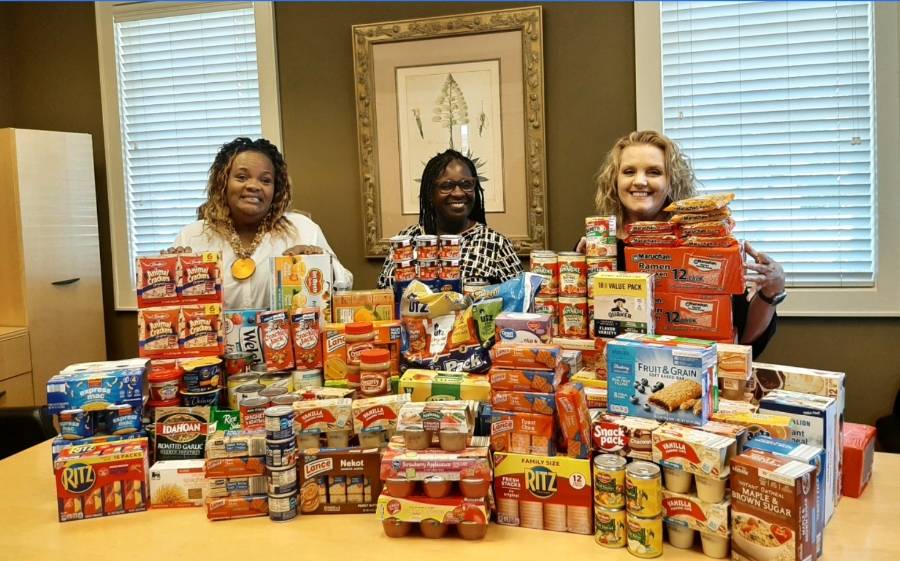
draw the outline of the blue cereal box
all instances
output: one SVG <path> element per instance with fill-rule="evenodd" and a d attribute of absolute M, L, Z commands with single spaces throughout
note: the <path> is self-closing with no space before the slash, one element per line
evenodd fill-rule
<path fill-rule="evenodd" d="M 761 435 L 751 440 L 746 444 L 746 448 L 760 450 L 778 456 L 812 465 L 816 467 L 817 490 L 816 529 L 817 555 L 821 557 L 823 550 L 823 534 L 826 510 L 825 501 L 825 488 L 826 462 L 825 451 L 820 447 L 796 443 Z M 835 506 L 831 505 L 832 511 Z"/>
<path fill-rule="evenodd" d="M 225 333 L 226 353 L 243 352 L 250 352 L 253 356 L 253 364 L 262 363 L 264 359 L 261 338 L 261 331 L 257 323 L 257 314 L 267 310 L 226 310 L 225 315 Z"/>
<path fill-rule="evenodd" d="M 608 409 L 610 413 L 632 416 L 696 426 L 705 424 L 714 410 L 714 395 L 711 389 L 717 362 L 716 344 L 712 342 L 666 336 L 635 334 L 625 334 L 610 342 L 606 347 L 608 364 Z"/>
<path fill-rule="evenodd" d="M 109 369 L 106 363 L 99 363 L 95 369 L 81 368 L 67 369 L 51 378 L 47 383 L 48 405 L 50 413 L 55 414 L 68 409 L 81 409 L 85 411 L 102 411 L 113 405 L 130 405 L 135 409 L 140 409 L 143 404 L 143 389 L 147 360 L 141 359 L 142 366 L 128 366 Z"/>

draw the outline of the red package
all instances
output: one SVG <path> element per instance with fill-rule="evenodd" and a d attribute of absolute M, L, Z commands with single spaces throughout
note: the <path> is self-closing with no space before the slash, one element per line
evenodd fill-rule
<path fill-rule="evenodd" d="M 293 338 L 295 365 L 296 369 L 311 369 L 323 367 L 322 345 L 320 344 L 321 336 L 319 317 L 321 311 L 316 307 L 300 309 L 291 314 L 291 327 Z"/>
<path fill-rule="evenodd" d="M 591 420 L 582 383 L 568 383 L 561 386 L 556 393 L 557 408 L 561 433 L 566 443 L 567 456 L 571 458 L 586 459 L 590 457 L 591 447 Z"/>
<path fill-rule="evenodd" d="M 218 304 L 209 304 L 205 305 L 191 305 L 182 307 L 183 330 L 180 337 L 181 349 L 181 356 L 217 356 L 224 353 L 224 326 L 222 306 Z"/>
<path fill-rule="evenodd" d="M 139 357 L 155 358 L 160 357 L 175 357 L 180 356 L 179 336 L 180 332 L 181 309 L 177 306 L 138 310 L 139 334 Z"/>
<path fill-rule="evenodd" d="M 139 309 L 170 304 L 178 304 L 177 284 L 179 276 L 179 263 L 177 255 L 160 255 L 149 257 L 139 257 L 136 261 L 136 287 L 137 301 Z"/>
<path fill-rule="evenodd" d="M 291 328 L 289 315 L 287 311 L 282 310 L 273 312 L 261 312 L 257 314 L 257 324 L 260 328 L 264 358 L 269 372 L 278 371 L 295 369 L 295 364 L 291 334 Z"/>
<path fill-rule="evenodd" d="M 179 264 L 178 293 L 182 304 L 223 303 L 222 286 L 222 271 L 221 254 L 212 252 L 193 254 L 179 254 Z"/>
<path fill-rule="evenodd" d="M 842 430 L 843 452 L 842 495 L 857 498 L 861 496 L 870 481 L 873 469 L 876 429 L 870 426 L 852 423 L 844 423 Z"/>

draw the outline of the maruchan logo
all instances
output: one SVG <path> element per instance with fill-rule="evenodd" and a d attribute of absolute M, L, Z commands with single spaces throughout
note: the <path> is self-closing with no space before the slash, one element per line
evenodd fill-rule
<path fill-rule="evenodd" d="M 658 254 L 652 253 L 639 253 L 632 256 L 631 260 L 634 262 L 638 262 L 644 260 L 668 261 L 672 261 L 672 256 L 667 254 L 662 253 Z"/>

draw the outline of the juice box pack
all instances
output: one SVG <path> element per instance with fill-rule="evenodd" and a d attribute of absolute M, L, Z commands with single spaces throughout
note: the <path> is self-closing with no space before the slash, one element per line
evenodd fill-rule
<path fill-rule="evenodd" d="M 270 268 L 272 274 L 270 300 L 272 310 L 285 310 L 290 312 L 297 308 L 318 307 L 321 311 L 320 322 L 323 329 L 331 316 L 331 306 L 333 275 L 332 257 L 328 254 L 284 256 L 271 257 Z"/>
<path fill-rule="evenodd" d="M 713 294 L 741 294 L 745 291 L 744 256 L 742 245 L 720 248 L 688 247 L 689 246 L 649 248 L 629 246 L 625 248 L 626 271 L 650 273 L 655 274 L 655 287 L 657 291 L 670 293 Z"/>
<path fill-rule="evenodd" d="M 592 331 L 594 337 L 612 338 L 624 333 L 647 333 L 651 334 L 655 332 L 654 302 L 654 278 L 652 274 L 608 271 L 600 271 L 594 277 L 593 293 L 594 317 Z"/>
<path fill-rule="evenodd" d="M 390 289 L 378 289 L 374 290 L 359 290 L 334 292 L 332 302 L 332 314 L 331 321 L 335 323 L 348 323 L 364 321 L 383 321 L 399 319 L 395 316 L 394 292 Z"/>

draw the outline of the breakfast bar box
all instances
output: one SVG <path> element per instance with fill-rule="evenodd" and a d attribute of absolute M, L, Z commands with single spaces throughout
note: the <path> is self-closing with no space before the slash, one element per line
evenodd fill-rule
<path fill-rule="evenodd" d="M 741 244 L 728 247 L 656 247 L 652 248 L 627 246 L 625 250 L 626 271 L 655 274 L 655 287 L 658 292 L 696 294 L 743 294 L 745 290 L 744 253 Z"/>
<path fill-rule="evenodd" d="M 600 271 L 593 277 L 593 304 L 594 314 L 591 332 L 595 338 L 612 338 L 624 333 L 642 333 L 651 334 L 655 333 L 654 314 L 654 278 L 653 274 L 609 271 Z"/>
<path fill-rule="evenodd" d="M 297 463 L 300 489 L 298 501 L 301 514 L 375 514 L 382 487 L 380 475 L 381 462 L 379 447 L 371 448 L 307 449 L 301 453 Z"/>
<path fill-rule="evenodd" d="M 494 485 L 498 524 L 528 528 L 567 532 L 586 535 L 593 534 L 593 497 L 590 459 L 569 458 L 564 456 L 544 457 L 510 453 L 496 452 L 494 456 Z"/>

